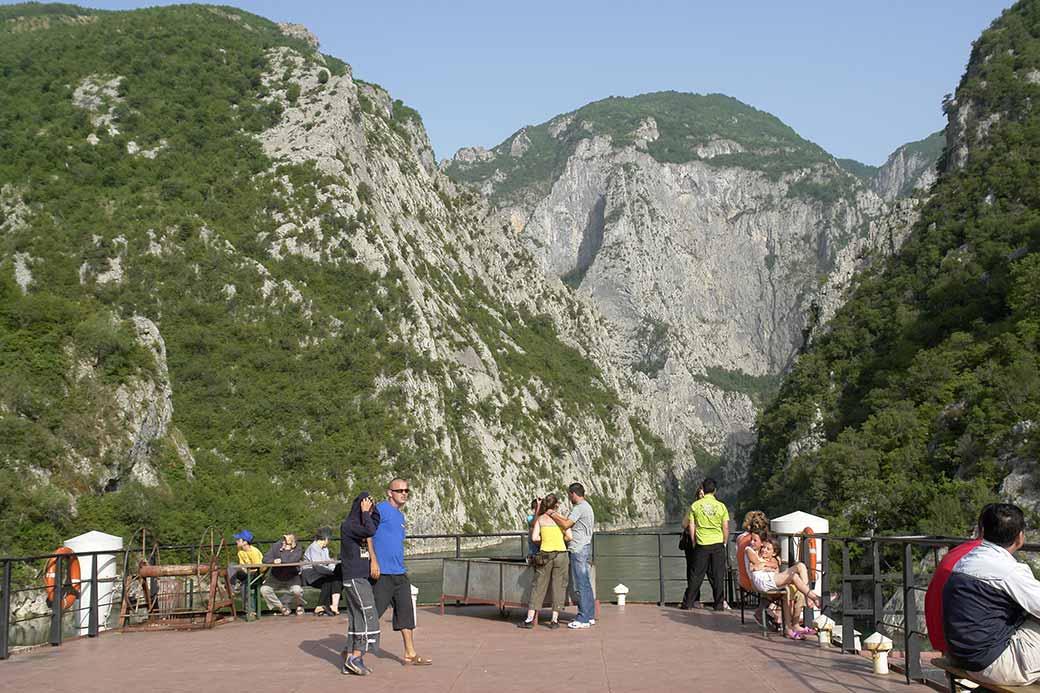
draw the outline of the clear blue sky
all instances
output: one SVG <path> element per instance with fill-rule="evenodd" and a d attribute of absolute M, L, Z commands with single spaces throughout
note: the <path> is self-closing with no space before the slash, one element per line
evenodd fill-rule
<path fill-rule="evenodd" d="M 320 38 L 322 50 L 350 63 L 358 77 L 381 84 L 421 113 L 439 158 L 449 157 L 460 146 L 493 146 L 526 124 L 536 124 L 600 98 L 662 90 L 726 93 L 776 116 L 835 155 L 879 165 L 895 147 L 944 127 L 940 99 L 955 89 L 969 56 L 971 43 L 1012 2 L 1008 0 L 811 0 L 784 2 L 773 0 L 645 0 L 641 2 L 563 0 L 511 3 L 488 0 L 426 0 L 363 2 L 245 0 L 232 4 L 274 20 L 304 23 Z M 81 1 L 92 8 L 127 9 L 156 3 L 119 0 Z"/>

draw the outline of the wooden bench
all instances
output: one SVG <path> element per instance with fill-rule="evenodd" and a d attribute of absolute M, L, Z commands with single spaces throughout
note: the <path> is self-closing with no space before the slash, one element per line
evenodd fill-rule
<path fill-rule="evenodd" d="M 260 588 L 267 573 L 268 569 L 279 567 L 298 567 L 316 565 L 337 565 L 341 562 L 337 560 L 329 560 L 327 561 L 305 561 L 288 563 L 230 564 L 237 568 L 245 570 L 248 576 L 247 591 L 249 603 L 242 606 L 248 615 L 251 611 L 258 618 L 261 610 Z"/>
<path fill-rule="evenodd" d="M 1040 684 L 1033 684 L 1025 686 L 1006 686 L 989 683 L 983 683 L 972 677 L 969 673 L 953 664 L 950 660 L 941 657 L 930 660 L 932 665 L 943 670 L 946 674 L 948 689 L 949 693 L 957 693 L 961 691 L 976 690 L 958 683 L 956 679 L 964 679 L 978 684 L 981 690 L 987 690 L 996 693 L 1040 693 Z"/>

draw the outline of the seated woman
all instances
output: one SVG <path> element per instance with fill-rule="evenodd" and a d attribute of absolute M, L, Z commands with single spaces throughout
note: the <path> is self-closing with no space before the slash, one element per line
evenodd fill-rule
<path fill-rule="evenodd" d="M 323 564 L 301 566 L 301 577 L 307 585 L 320 589 L 319 605 L 314 609 L 315 616 L 335 616 L 339 614 L 339 604 L 342 588 L 342 574 L 340 565 L 332 563 L 328 548 L 332 534 L 331 528 L 323 527 L 317 530 L 314 541 L 308 546 L 303 558 L 304 562 L 316 562 L 329 561 Z"/>
<path fill-rule="evenodd" d="M 743 532 L 737 538 L 736 544 L 738 548 L 753 532 L 760 532 L 759 539 L 759 544 L 755 546 L 756 552 L 767 535 L 770 522 L 764 512 L 756 510 L 746 512 L 742 525 Z M 762 619 L 769 617 L 775 623 L 775 630 L 779 630 L 780 617 L 779 608 L 775 602 L 762 602 L 754 614 L 754 620 L 762 625 Z M 735 558 L 743 563 L 744 573 L 750 580 L 751 571 L 746 553 L 745 552 Z"/>
<path fill-rule="evenodd" d="M 291 595 L 290 599 L 296 602 L 296 614 L 303 614 L 305 602 L 298 567 L 294 565 L 280 567 L 279 564 L 294 564 L 300 562 L 303 552 L 302 548 L 298 545 L 294 534 L 284 534 L 280 541 L 275 542 L 264 556 L 264 564 L 274 564 L 259 591 L 269 608 L 284 616 L 291 614 L 290 608 L 286 604 L 286 597 L 279 598 L 277 591 L 288 590 Z"/>
<path fill-rule="evenodd" d="M 746 512 L 742 525 L 742 529 L 746 532 L 751 532 L 759 530 L 768 532 L 769 526 L 769 521 L 764 512 L 756 510 Z"/>
<path fill-rule="evenodd" d="M 570 540 L 570 530 L 562 530 L 548 514 L 557 508 L 558 501 L 554 494 L 549 494 L 537 505 L 531 531 L 531 541 L 540 545 L 539 553 L 532 560 L 535 567 L 535 579 L 525 621 L 518 624 L 520 628 L 533 628 L 537 621 L 537 614 L 544 601 L 546 592 L 551 582 L 552 586 L 552 618 L 546 627 L 559 628 L 558 616 L 563 606 L 566 593 L 566 582 L 569 572 L 569 557 L 565 542 Z"/>
<path fill-rule="evenodd" d="M 769 524 L 766 515 L 760 511 L 750 511 L 745 515 L 742 527 L 745 531 L 736 538 L 738 543 L 747 535 L 751 535 L 749 547 L 753 549 L 753 554 L 758 558 L 761 546 L 768 536 L 768 528 Z M 750 576 L 753 572 L 750 565 L 748 552 L 746 550 L 744 555 L 737 558 L 744 561 L 745 569 L 746 573 Z"/>
<path fill-rule="evenodd" d="M 779 571 L 779 541 L 774 538 L 765 539 L 762 531 L 753 533 L 751 543 L 745 551 L 745 556 L 749 563 L 753 586 L 760 592 L 770 592 L 792 584 L 805 598 L 808 603 L 814 607 L 819 608 L 821 599 L 810 590 L 807 569 L 803 563 L 798 562 L 783 571 Z M 804 639 L 807 630 L 798 627 L 798 604 L 796 600 L 787 599 L 788 623 L 792 625 L 785 635 L 793 639 Z"/>

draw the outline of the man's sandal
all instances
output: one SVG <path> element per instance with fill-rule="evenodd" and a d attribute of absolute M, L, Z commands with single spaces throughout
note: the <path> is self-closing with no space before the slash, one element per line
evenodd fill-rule
<path fill-rule="evenodd" d="M 405 665 L 418 666 L 428 666 L 433 664 L 432 660 L 423 657 L 418 655 L 413 656 L 415 657 L 409 657 L 407 656 L 403 657 L 404 663 Z"/>

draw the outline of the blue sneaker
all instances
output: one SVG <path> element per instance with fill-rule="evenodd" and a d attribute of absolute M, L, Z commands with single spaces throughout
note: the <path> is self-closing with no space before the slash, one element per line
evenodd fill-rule
<path fill-rule="evenodd" d="M 366 676 L 369 672 L 365 667 L 360 657 L 349 656 L 344 660 L 343 669 L 343 674 L 352 674 L 360 676 Z"/>

